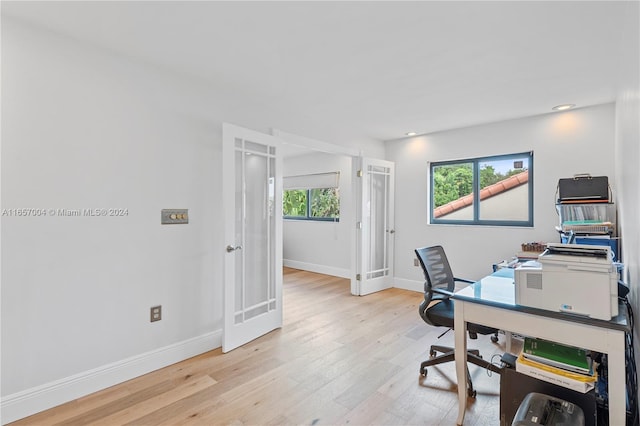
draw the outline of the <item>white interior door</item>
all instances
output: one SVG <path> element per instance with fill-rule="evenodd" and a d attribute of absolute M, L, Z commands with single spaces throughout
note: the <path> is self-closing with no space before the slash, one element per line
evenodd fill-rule
<path fill-rule="evenodd" d="M 224 317 L 222 351 L 227 352 L 282 326 L 282 205 L 281 146 L 279 140 L 272 136 L 224 123 L 223 128 L 223 195 L 225 214 L 225 241 L 227 246 L 223 248 L 225 254 L 224 271 Z"/>
<path fill-rule="evenodd" d="M 364 295 L 392 287 L 393 283 L 394 217 L 394 162 L 381 160 L 362 158 L 358 181 L 360 198 L 358 213 L 358 265 L 356 279 L 352 284 L 352 293 L 358 295 Z"/>

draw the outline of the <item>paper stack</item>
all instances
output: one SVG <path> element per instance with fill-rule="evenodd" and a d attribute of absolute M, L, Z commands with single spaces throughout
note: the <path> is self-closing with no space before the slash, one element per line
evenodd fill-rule
<path fill-rule="evenodd" d="M 516 371 L 544 381 L 565 387 L 583 393 L 587 392 L 594 388 L 597 377 L 592 363 L 585 350 L 540 339 L 525 337 L 523 349 L 516 362 Z"/>

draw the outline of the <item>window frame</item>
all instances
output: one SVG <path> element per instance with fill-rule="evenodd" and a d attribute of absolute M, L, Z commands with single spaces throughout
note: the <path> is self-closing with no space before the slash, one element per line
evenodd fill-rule
<path fill-rule="evenodd" d="M 339 222 L 341 217 L 319 217 L 311 216 L 311 191 L 319 189 L 340 189 L 336 187 L 334 188 L 315 188 L 297 189 L 283 190 L 283 198 L 285 192 L 288 191 L 301 190 L 306 192 L 306 216 L 293 216 L 285 215 L 283 210 L 283 219 L 290 220 L 314 221 L 323 222 Z M 338 199 L 340 203 L 340 196 L 338 191 Z M 340 214 L 341 212 L 341 206 L 340 208 Z"/>
<path fill-rule="evenodd" d="M 429 213 L 429 224 L 467 225 L 500 226 L 534 227 L 534 192 L 533 175 L 534 158 L 533 151 L 516 153 L 445 161 L 431 162 L 429 165 Z M 480 166 L 482 162 L 501 161 L 512 159 L 520 159 L 527 156 L 528 162 L 528 180 L 527 184 L 528 190 L 528 220 L 524 221 L 504 220 L 495 220 L 479 219 L 480 213 Z M 473 219 L 469 220 L 457 219 L 458 220 L 434 218 L 434 167 L 442 166 L 472 163 L 472 180 L 473 202 Z"/>

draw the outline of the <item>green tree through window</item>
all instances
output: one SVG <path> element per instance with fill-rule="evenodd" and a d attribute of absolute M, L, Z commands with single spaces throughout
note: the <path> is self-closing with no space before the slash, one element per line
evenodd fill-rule
<path fill-rule="evenodd" d="M 471 163 L 462 164 L 448 165 L 434 167 L 433 171 L 434 193 L 434 206 L 438 207 L 465 196 L 472 193 L 473 173 Z"/>
<path fill-rule="evenodd" d="M 332 221 L 338 221 L 340 214 L 340 205 L 339 192 L 338 188 L 321 188 L 317 189 L 305 189 L 285 190 L 283 196 L 283 214 L 284 218 Z"/>
<path fill-rule="evenodd" d="M 308 190 L 285 190 L 283 196 L 283 215 L 290 217 L 307 217 L 307 198 Z"/>
<path fill-rule="evenodd" d="M 339 218 L 340 206 L 338 192 L 338 188 L 324 188 L 322 189 L 314 189 L 310 190 L 310 197 L 311 203 L 310 216 L 316 218 Z"/>

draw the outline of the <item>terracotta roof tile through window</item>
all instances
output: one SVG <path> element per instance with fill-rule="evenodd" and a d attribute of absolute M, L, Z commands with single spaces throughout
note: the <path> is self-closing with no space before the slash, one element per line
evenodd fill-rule
<path fill-rule="evenodd" d="M 509 177 L 484 188 L 480 192 L 480 200 L 484 200 L 524 184 L 528 182 L 528 170 Z M 433 217 L 435 218 L 441 217 L 473 204 L 473 194 L 469 194 L 434 209 Z"/>

